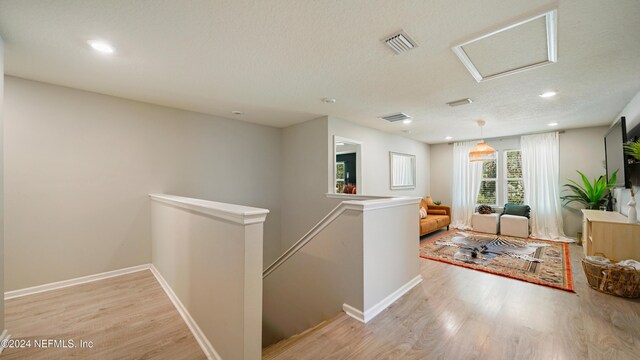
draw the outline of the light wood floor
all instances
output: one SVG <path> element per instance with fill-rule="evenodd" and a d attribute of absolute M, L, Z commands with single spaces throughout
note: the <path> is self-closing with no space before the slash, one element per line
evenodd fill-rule
<path fill-rule="evenodd" d="M 134 273 L 53 291 L 31 295 L 6 301 L 5 305 L 7 328 L 13 339 L 32 340 L 32 347 L 28 349 L 7 348 L 3 352 L 0 359 L 157 359 L 206 359 L 199 346 L 179 314 L 149 270 Z M 94 341 L 94 348 L 33 348 L 35 339 L 73 340 L 77 347 L 80 340 Z"/>
<path fill-rule="evenodd" d="M 580 263 L 582 248 L 571 244 L 570 249 L 576 294 L 424 259 L 420 259 L 424 281 L 372 321 L 365 325 L 349 317 L 344 313 L 306 333 L 274 345 L 263 352 L 263 359 L 536 359 L 640 359 L 640 302 L 602 294 L 588 287 Z"/>

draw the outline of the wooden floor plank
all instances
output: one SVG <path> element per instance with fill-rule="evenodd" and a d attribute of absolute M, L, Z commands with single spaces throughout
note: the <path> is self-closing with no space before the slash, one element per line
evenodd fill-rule
<path fill-rule="evenodd" d="M 177 311 L 151 272 L 147 270 L 52 291 L 12 299 L 5 302 L 6 327 L 14 340 L 31 340 L 31 348 L 8 348 L 3 351 L 1 359 L 182 359 L 206 359 L 197 342 Z M 44 339 L 59 340 L 74 340 L 76 347 L 80 340 L 93 341 L 93 348 L 36 348 L 35 341 Z"/>
<path fill-rule="evenodd" d="M 599 293 L 588 287 L 580 264 L 582 248 L 576 245 L 569 245 L 576 294 L 420 258 L 423 282 L 365 326 L 343 313 L 332 321 L 279 349 L 275 347 L 268 348 L 262 353 L 265 359 L 640 359 L 640 301 L 620 298 Z"/>

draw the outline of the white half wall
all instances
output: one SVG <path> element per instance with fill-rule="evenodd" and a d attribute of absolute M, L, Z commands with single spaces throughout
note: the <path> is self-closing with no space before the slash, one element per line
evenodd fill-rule
<path fill-rule="evenodd" d="M 351 316 L 363 322 L 369 321 L 421 281 L 419 251 L 419 227 L 415 225 L 419 220 L 417 209 L 420 198 L 396 198 L 359 201 L 346 201 L 340 204 L 312 237 L 298 251 L 287 254 L 264 278 L 263 320 L 263 347 L 303 331 L 333 317 L 343 309 Z"/>
<path fill-rule="evenodd" d="M 363 221 L 363 282 L 364 291 L 363 308 L 364 322 L 368 321 L 386 308 L 414 286 L 421 281 L 420 270 L 420 259 L 415 255 L 419 253 L 419 226 L 414 225 L 419 222 L 419 216 L 416 210 L 419 206 L 420 199 L 415 199 L 406 205 L 366 211 Z M 351 307 L 357 305 L 348 303 Z"/>
<path fill-rule="evenodd" d="M 204 343 L 203 349 L 210 357 L 224 359 L 257 359 L 261 358 L 262 318 L 262 256 L 263 224 L 268 210 L 161 194 L 151 194 L 153 264 L 180 303 L 194 321 L 198 340 Z"/>
<path fill-rule="evenodd" d="M 13 290 L 147 263 L 151 262 L 151 214 L 147 193 L 164 193 L 265 208 L 271 211 L 265 225 L 265 264 L 280 255 L 280 154 L 281 130 L 274 128 L 153 105 L 6 76 L 5 81 L 5 145 L 6 237 L 5 290 Z"/>

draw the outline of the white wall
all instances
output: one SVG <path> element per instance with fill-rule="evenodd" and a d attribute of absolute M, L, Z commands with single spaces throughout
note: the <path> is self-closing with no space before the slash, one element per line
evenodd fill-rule
<path fill-rule="evenodd" d="M 328 146 L 327 150 L 328 168 L 327 173 L 333 175 L 333 142 L 334 136 L 339 136 L 362 142 L 361 149 L 362 162 L 361 167 L 361 184 L 358 184 L 358 193 L 364 195 L 387 196 L 415 196 L 422 197 L 427 195 L 429 191 L 430 158 L 429 153 L 429 145 L 407 138 L 360 126 L 345 120 L 329 117 L 328 122 Z M 411 190 L 390 190 L 389 151 L 416 155 L 416 188 Z M 325 192 L 329 191 L 331 181 L 329 177 L 325 177 Z"/>
<path fill-rule="evenodd" d="M 280 254 L 280 151 L 281 133 L 278 129 L 204 115 L 5 76 L 5 145 L 6 237 L 5 290 L 12 290 L 151 262 L 150 208 L 147 193 L 165 193 L 266 208 L 271 212 L 265 224 L 265 264 Z"/>
<path fill-rule="evenodd" d="M 604 174 L 603 162 L 604 158 L 604 135 L 608 127 L 593 127 L 567 130 L 560 135 L 560 163 L 559 181 L 562 191 L 562 185 L 566 183 L 567 178 L 580 180 L 576 170 L 580 170 L 591 179 Z M 444 204 L 451 204 L 452 192 L 451 188 L 453 172 L 452 165 L 453 146 L 448 144 L 431 145 L 431 194 L 434 200 L 442 200 Z M 564 232 L 568 236 L 575 237 L 581 226 L 581 213 L 577 207 L 563 207 Z M 499 156 L 503 156 L 501 151 L 519 148 L 520 136 L 500 139 L 490 139 L 486 142 L 500 152 Z"/>

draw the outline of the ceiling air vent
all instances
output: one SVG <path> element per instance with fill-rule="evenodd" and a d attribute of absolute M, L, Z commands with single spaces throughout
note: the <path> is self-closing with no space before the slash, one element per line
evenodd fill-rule
<path fill-rule="evenodd" d="M 417 45 L 403 30 L 397 33 L 390 36 L 383 41 L 394 53 L 399 54 L 403 53 L 417 47 Z"/>
<path fill-rule="evenodd" d="M 412 117 L 404 113 L 395 113 L 390 115 L 382 116 L 381 118 L 390 122 L 395 122 L 410 119 L 412 119 Z"/>
<path fill-rule="evenodd" d="M 471 99 L 467 98 L 463 99 L 457 100 L 454 101 L 448 102 L 446 104 L 452 107 L 460 106 L 469 104 L 473 102 Z"/>

